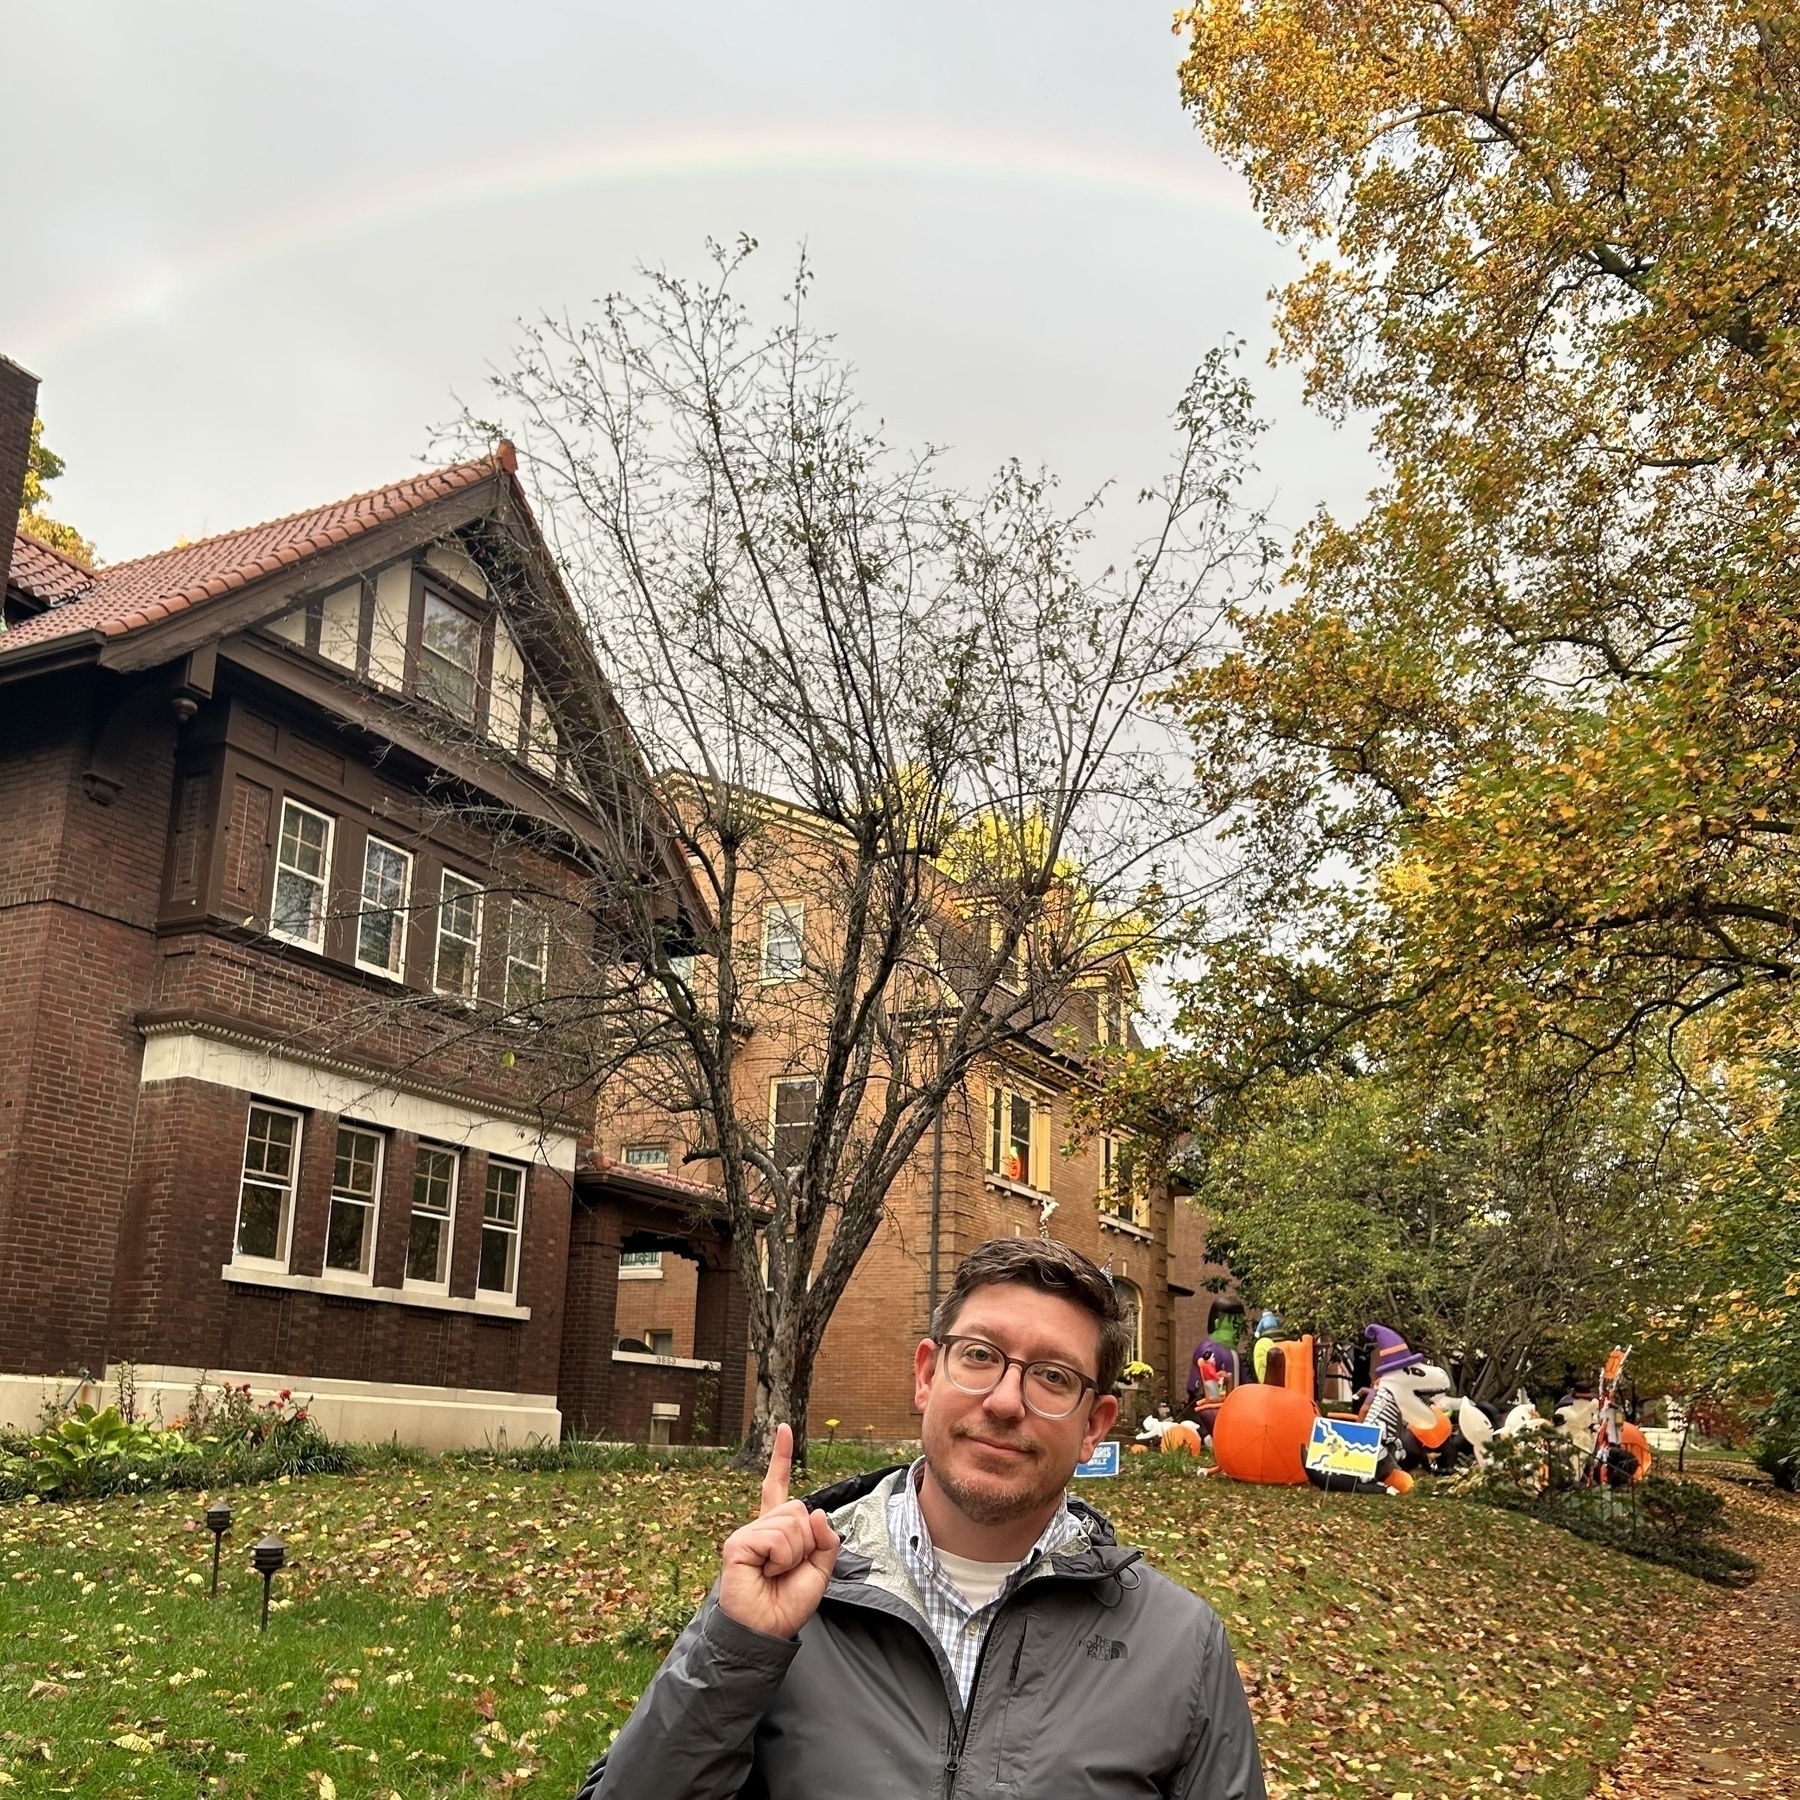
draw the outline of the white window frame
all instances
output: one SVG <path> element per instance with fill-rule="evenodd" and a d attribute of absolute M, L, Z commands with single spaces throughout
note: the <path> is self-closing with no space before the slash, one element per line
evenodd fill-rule
<path fill-rule="evenodd" d="M 508 1009 L 541 1000 L 548 989 L 549 921 L 539 910 L 524 901 L 515 898 L 510 901 L 507 918 L 505 992 L 505 1003 Z M 520 956 L 518 948 L 521 920 L 536 934 L 536 957 Z M 515 993 L 515 969 L 528 970 L 533 991 L 522 996 Z"/>
<path fill-rule="evenodd" d="M 1145 1298 L 1142 1288 L 1135 1282 L 1121 1276 L 1114 1279 L 1114 1289 L 1128 1290 L 1133 1297 L 1132 1316 L 1134 1325 L 1133 1340 L 1127 1362 L 1142 1361 Z"/>
<path fill-rule="evenodd" d="M 433 987 L 435 992 L 470 1003 L 478 997 L 480 986 L 480 959 L 485 894 L 479 883 L 448 867 L 441 873 L 439 901 L 434 929 L 433 966 Z M 473 898 L 473 935 L 470 939 L 452 938 L 452 942 L 469 944 L 470 972 L 467 989 L 447 988 L 441 980 L 446 914 L 452 882 Z"/>
<path fill-rule="evenodd" d="M 270 936 L 274 939 L 316 951 L 323 950 L 330 905 L 330 887 L 335 845 L 335 820 L 331 815 L 284 794 L 276 833 L 274 878 L 270 896 Z M 314 875 L 284 861 L 287 821 L 290 810 L 322 822 L 325 828 L 321 874 Z M 303 935 L 282 929 L 278 923 L 281 886 L 284 874 L 316 889 L 316 903 L 313 913 L 314 935 Z"/>
<path fill-rule="evenodd" d="M 421 1141 L 415 1150 L 413 1194 L 408 1207 L 408 1230 L 402 1286 L 407 1290 L 448 1295 L 454 1247 L 454 1234 L 462 1166 L 462 1156 L 449 1146 Z M 413 1223 L 420 1215 L 441 1221 L 439 1265 L 441 1269 L 441 1278 L 432 1281 L 416 1277 L 411 1273 Z M 446 1209 L 442 1214 L 420 1207 L 418 1200 L 419 1162 L 426 1155 L 448 1158 L 450 1168 Z"/>
<path fill-rule="evenodd" d="M 527 1166 L 492 1157 L 488 1163 L 487 1180 L 484 1186 L 480 1241 L 476 1273 L 476 1296 L 514 1300 L 518 1285 L 526 1195 L 529 1171 Z M 508 1285 L 503 1288 L 484 1285 L 483 1278 L 489 1234 L 510 1236 Z M 494 1174 L 503 1168 L 516 1174 L 515 1218 L 509 1223 L 489 1213 Z"/>
<path fill-rule="evenodd" d="M 411 883 L 413 878 L 414 860 L 411 854 L 371 833 L 366 838 L 354 950 L 356 968 L 397 982 L 405 979 L 410 920 Z M 370 854 L 378 849 L 400 859 L 402 870 L 399 900 L 394 906 L 370 906 Z M 365 959 L 362 944 L 363 923 L 366 918 L 382 912 L 391 913 L 396 927 L 396 952 L 394 966 L 390 967 Z"/>
<path fill-rule="evenodd" d="M 622 1157 L 625 1166 L 631 1167 L 657 1169 L 666 1171 L 670 1166 L 670 1146 L 666 1143 L 641 1142 L 627 1145 L 623 1148 Z"/>
<path fill-rule="evenodd" d="M 804 972 L 804 934 L 805 906 L 802 900 L 769 902 L 762 909 L 760 977 L 764 984 L 774 984 L 798 979 Z M 771 953 L 772 947 L 779 940 L 784 953 L 778 963 Z M 789 967 L 786 947 L 790 942 L 792 962 Z"/>
<path fill-rule="evenodd" d="M 620 1279 L 624 1281 L 641 1280 L 663 1280 L 663 1253 L 659 1251 L 644 1252 L 621 1252 L 620 1267 Z M 636 1261 L 628 1260 L 634 1257 L 644 1259 Z"/>
<path fill-rule="evenodd" d="M 382 1189 L 385 1171 L 386 1140 L 383 1133 L 353 1121 L 339 1121 L 334 1149 L 333 1176 L 328 1208 L 322 1279 L 373 1286 Z M 339 1187 L 337 1171 L 343 1139 L 347 1134 L 374 1144 L 371 1173 L 372 1185 L 366 1197 L 347 1187 Z M 352 1208 L 363 1213 L 362 1262 L 354 1269 L 330 1262 L 333 1228 L 340 1207 Z"/>
<path fill-rule="evenodd" d="M 818 1094 L 817 1078 L 810 1076 L 783 1076 L 771 1078 L 769 1106 L 770 1131 L 769 1142 L 772 1157 L 778 1143 L 778 1132 L 784 1128 L 779 1119 L 779 1101 L 781 1089 L 790 1086 L 806 1086 L 812 1090 L 813 1104 L 813 1119 L 805 1125 L 809 1135 L 816 1126 L 816 1114 Z M 782 1166 L 797 1169 L 798 1162 Z M 790 1120 L 786 1128 L 795 1128 Z"/>
<path fill-rule="evenodd" d="M 420 697 L 470 726 L 476 725 L 480 709 L 480 681 L 482 621 L 427 584 L 423 589 L 416 685 Z M 461 621 L 473 635 L 473 662 L 465 672 L 455 660 L 428 646 L 427 635 L 434 605 Z M 442 664 L 468 676 L 469 697 L 466 711 L 452 702 L 443 691 L 445 685 L 436 675 L 435 664 Z"/>
<path fill-rule="evenodd" d="M 252 1102 L 247 1112 L 244 1148 L 240 1158 L 239 1201 L 234 1220 L 231 1259 L 234 1265 L 287 1272 L 290 1261 L 293 1218 L 304 1127 L 304 1115 L 297 1110 Z M 277 1256 L 264 1257 L 245 1254 L 239 1247 L 243 1233 L 244 1190 L 251 1185 L 252 1175 L 249 1165 L 252 1132 L 258 1113 L 287 1118 L 293 1122 L 290 1164 L 284 1184 L 268 1179 L 264 1171 L 256 1171 L 256 1186 L 275 1189 L 280 1196 L 276 1240 Z"/>

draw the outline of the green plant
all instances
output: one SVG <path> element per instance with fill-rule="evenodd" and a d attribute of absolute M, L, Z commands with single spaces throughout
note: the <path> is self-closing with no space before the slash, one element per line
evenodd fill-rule
<path fill-rule="evenodd" d="M 42 1495 L 111 1491 L 120 1486 L 158 1486 L 169 1463 L 202 1454 L 201 1448 L 176 1431 L 160 1429 L 125 1418 L 116 1405 L 100 1410 L 84 1404 L 58 1423 L 27 1440 L 23 1455 L 12 1458 L 15 1476 L 31 1490 Z"/>
<path fill-rule="evenodd" d="M 1488 1504 L 1526 1513 L 1583 1539 L 1723 1585 L 1742 1585 L 1754 1576 L 1756 1563 L 1716 1539 L 1725 1530 L 1725 1507 L 1717 1492 L 1698 1484 L 1651 1475 L 1640 1481 L 1616 1487 L 1596 1486 L 1587 1480 L 1587 1459 L 1564 1434 L 1548 1427 L 1493 1440 L 1486 1462 L 1457 1481 L 1450 1491 Z"/>
<path fill-rule="evenodd" d="M 187 1417 L 178 1423 L 187 1437 L 196 1442 L 263 1444 L 303 1434 L 311 1429 L 307 1401 L 296 1400 L 291 1389 L 283 1388 L 276 1397 L 257 1403 L 249 1384 L 222 1384 L 209 1392 L 201 1380 L 191 1392 Z"/>

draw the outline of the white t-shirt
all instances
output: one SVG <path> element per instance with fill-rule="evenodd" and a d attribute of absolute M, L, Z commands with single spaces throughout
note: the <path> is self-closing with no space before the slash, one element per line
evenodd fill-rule
<path fill-rule="evenodd" d="M 990 1603 L 1019 1564 L 1015 1562 L 985 1562 L 961 1557 L 934 1547 L 934 1553 L 942 1573 L 962 1594 L 972 1609 L 978 1611 Z"/>

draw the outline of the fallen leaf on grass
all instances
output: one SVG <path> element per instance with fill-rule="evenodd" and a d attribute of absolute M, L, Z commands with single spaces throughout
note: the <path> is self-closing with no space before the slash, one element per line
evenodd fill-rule
<path fill-rule="evenodd" d="M 39 1679 L 33 1683 L 27 1694 L 28 1699 L 44 1698 L 59 1699 L 66 1697 L 70 1690 L 66 1684 L 48 1679 Z"/>

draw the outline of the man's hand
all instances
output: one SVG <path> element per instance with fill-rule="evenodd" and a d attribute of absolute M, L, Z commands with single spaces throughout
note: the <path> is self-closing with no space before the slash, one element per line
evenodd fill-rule
<path fill-rule="evenodd" d="M 810 1512 L 802 1501 L 788 1499 L 793 1443 L 791 1428 L 783 1423 L 777 1427 L 757 1520 L 733 1533 L 724 1543 L 718 1601 L 722 1610 L 739 1624 L 771 1635 L 792 1638 L 813 1615 L 829 1582 L 841 1539 L 822 1513 Z"/>

